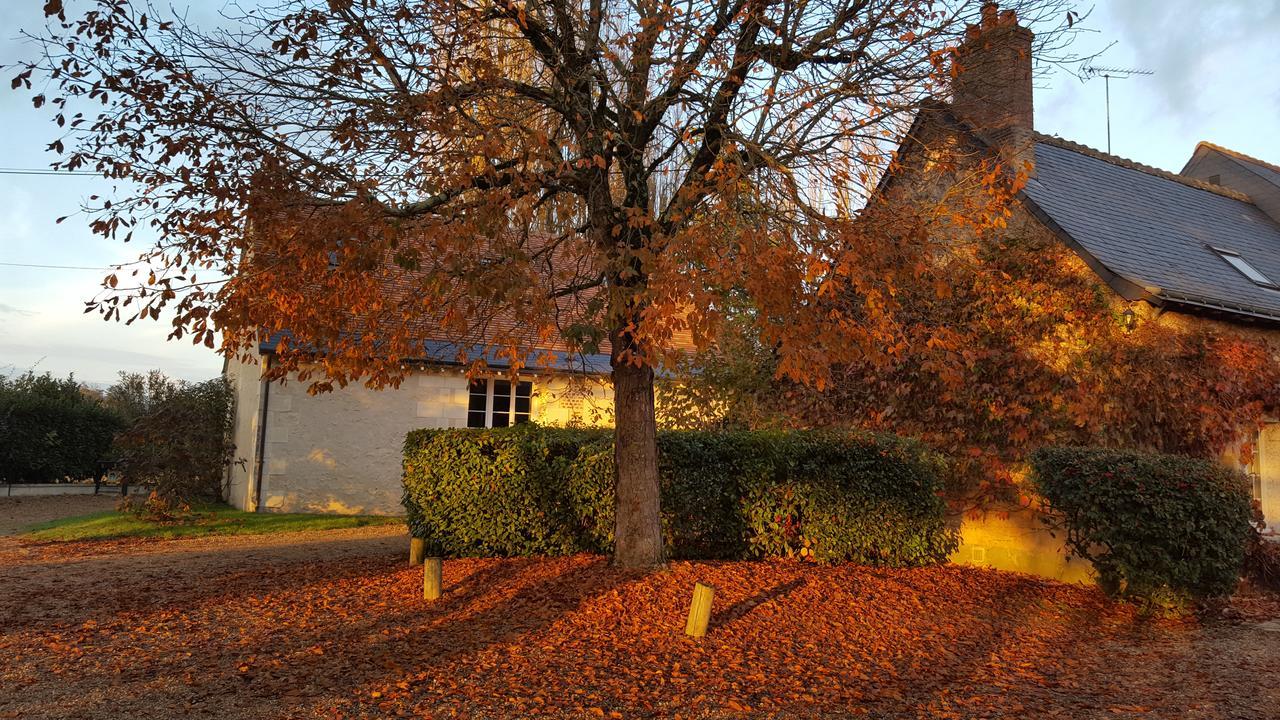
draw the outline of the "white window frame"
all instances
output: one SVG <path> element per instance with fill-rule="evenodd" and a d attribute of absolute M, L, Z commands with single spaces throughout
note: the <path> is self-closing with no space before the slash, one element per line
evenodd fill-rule
<path fill-rule="evenodd" d="M 534 384 L 532 378 L 519 378 L 513 381 L 508 377 L 497 376 L 476 377 L 468 382 L 467 421 L 466 427 L 476 429 L 482 429 L 478 426 L 471 425 L 471 416 L 474 411 L 471 409 L 472 385 L 477 382 L 485 382 L 484 420 L 483 429 L 493 428 L 494 406 L 494 388 L 497 381 L 509 381 L 511 391 L 508 397 L 507 423 L 504 427 L 509 427 L 517 424 L 516 417 L 516 403 L 518 388 L 521 383 L 529 383 L 529 409 L 527 421 L 532 421 L 534 417 Z"/>

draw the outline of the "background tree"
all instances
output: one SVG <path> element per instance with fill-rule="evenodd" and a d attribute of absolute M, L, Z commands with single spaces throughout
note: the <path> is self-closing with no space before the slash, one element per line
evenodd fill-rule
<path fill-rule="evenodd" d="M 61 379 L 28 371 L 13 377 L 0 376 L 0 480 L 7 482 L 47 482 L 78 481 L 94 478 L 103 468 L 104 461 L 108 458 L 113 436 L 123 424 L 121 418 L 99 400 L 96 393 L 80 384 L 71 376 Z"/>
<path fill-rule="evenodd" d="M 703 347 L 716 336 L 728 295 L 750 298 L 752 330 L 775 355 L 778 375 L 824 389 L 831 366 L 856 360 L 883 341 L 882 289 L 865 285 L 853 250 L 880 237 L 873 229 L 840 233 L 886 162 L 887 149 L 925 98 L 944 87 L 951 52 L 979 3 L 914 0 L 693 0 L 673 4 L 647 0 L 287 0 L 242 12 L 206 29 L 137 1 L 97 0 L 77 19 L 66 20 L 60 0 L 48 0 L 51 25 L 33 38 L 43 50 L 13 80 L 55 111 L 60 169 L 93 169 L 122 182 L 117 195 L 90 208 L 95 232 L 127 240 L 141 223 L 159 235 L 131 279 L 111 275 L 94 306 L 109 319 L 157 318 L 171 308 L 175 335 L 193 337 L 230 355 L 245 354 L 265 335 L 284 337 L 270 374 L 298 373 L 319 391 L 358 379 L 374 387 L 397 384 L 431 332 L 455 340 L 467 361 L 477 345 L 499 350 L 518 368 L 540 346 L 610 352 L 615 400 L 617 491 L 617 562 L 628 567 L 661 563 L 653 392 L 654 369 L 675 359 L 673 338 L 686 334 Z M 1008 4 L 1040 29 L 1040 58 L 1049 59 L 1075 19 L 1062 0 L 1025 0 Z M 856 308 L 822 301 L 855 290 Z"/>
<path fill-rule="evenodd" d="M 146 374 L 121 372 L 118 382 L 107 390 L 105 404 L 126 420 L 126 427 L 116 435 L 112 448 L 116 469 L 127 483 L 151 486 L 152 494 L 145 506 L 148 511 L 167 513 L 190 502 L 211 502 L 221 499 L 228 464 L 234 460 L 233 430 L 234 418 L 234 394 L 228 379 L 220 377 L 196 383 L 174 380 L 155 370 Z"/>

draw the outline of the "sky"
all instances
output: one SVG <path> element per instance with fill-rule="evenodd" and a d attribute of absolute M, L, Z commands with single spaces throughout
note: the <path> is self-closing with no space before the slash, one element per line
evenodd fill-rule
<path fill-rule="evenodd" d="M 1112 152 L 1142 163 L 1178 171 L 1203 139 L 1280 164 L 1280 0 L 1098 0 L 1097 4 L 1079 3 L 1077 10 L 1093 9 L 1072 51 L 1083 54 L 1109 47 L 1095 64 L 1153 70 L 1153 75 L 1111 81 Z M 157 368 L 174 377 L 199 381 L 219 374 L 223 360 L 211 350 L 167 339 L 167 319 L 127 326 L 84 313 L 84 302 L 95 295 L 105 270 L 19 267 L 23 264 L 99 268 L 134 259 L 143 247 L 103 239 L 90 233 L 84 216 L 75 214 L 85 197 L 111 191 L 109 182 L 93 177 L 0 174 L 0 374 L 36 369 L 96 384 L 111 383 L 119 371 L 139 372 Z M 1037 130 L 1101 149 L 1107 146 L 1103 79 L 1081 82 L 1075 75 L 1060 69 L 1038 80 L 1035 105 Z M 49 113 L 33 111 L 28 93 L 8 91 L 11 71 L 5 70 L 0 89 L 0 168 L 44 168 L 56 158 L 43 149 L 54 135 Z M 0 66 L 28 57 L 33 50 L 17 37 L 18 28 L 36 29 L 43 23 L 40 0 L 5 0 L 0 5 Z M 191 4 L 193 18 L 218 8 L 217 0 Z M 54 222 L 62 215 L 72 216 L 60 225 Z M 81 3 L 68 2 L 70 12 Z"/>

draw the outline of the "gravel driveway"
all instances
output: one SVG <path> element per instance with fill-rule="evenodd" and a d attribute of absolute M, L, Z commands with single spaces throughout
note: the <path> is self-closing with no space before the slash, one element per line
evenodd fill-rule
<path fill-rule="evenodd" d="M 32 525 L 66 517 L 70 517 L 114 509 L 121 497 L 113 492 L 99 495 L 71 495 L 49 496 L 7 497 L 0 498 L 0 536 L 12 535 L 23 531 Z"/>

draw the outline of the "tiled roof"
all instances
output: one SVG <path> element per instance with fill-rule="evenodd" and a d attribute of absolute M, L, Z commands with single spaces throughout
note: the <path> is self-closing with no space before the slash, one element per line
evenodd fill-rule
<path fill-rule="evenodd" d="M 502 355 L 497 349 L 480 345 L 461 346 L 453 342 L 437 340 L 424 340 L 422 347 L 422 353 L 418 356 L 403 359 L 408 363 L 423 363 L 460 366 L 459 357 L 465 355 L 468 363 L 483 359 L 488 369 L 503 370 L 511 367 L 510 360 Z M 595 374 L 608 374 L 611 370 L 611 359 L 608 353 L 572 353 L 565 350 L 540 350 L 530 354 L 523 368 L 530 371 L 550 371 Z M 286 333 L 276 333 L 259 343 L 258 350 L 262 353 L 273 353 Z"/>
<path fill-rule="evenodd" d="M 1229 189 L 1135 163 L 1055 138 L 1037 135 L 1035 153 L 1035 174 L 1024 190 L 1024 196 L 1043 219 L 1047 218 L 1106 270 L 1166 301 L 1207 307 L 1248 316 L 1280 320 L 1280 292 L 1254 284 L 1214 252 L 1210 246 L 1233 251 L 1273 280 L 1280 281 L 1280 227 L 1244 195 Z"/>

